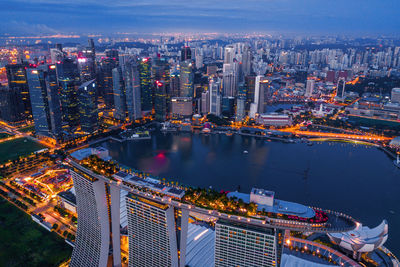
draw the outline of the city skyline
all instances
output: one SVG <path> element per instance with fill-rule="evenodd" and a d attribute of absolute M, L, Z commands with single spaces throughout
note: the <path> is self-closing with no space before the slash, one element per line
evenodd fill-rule
<path fill-rule="evenodd" d="M 111 2 L 107 1 L 84 1 L 70 0 L 57 3 L 47 0 L 33 1 L 23 0 L 3 1 L 3 8 L 1 12 L 3 19 L 0 23 L 0 33 L 15 35 L 65 34 L 73 32 L 78 34 L 91 33 L 109 34 L 120 32 L 136 32 L 141 33 L 164 32 L 231 32 L 261 32 L 275 34 L 347 34 L 351 35 L 380 34 L 399 35 L 400 18 L 395 14 L 400 7 L 400 3 L 394 0 L 382 1 L 373 0 L 365 1 L 327 1 L 305 0 L 297 1 L 289 0 L 277 1 L 273 0 L 265 1 L 220 1 L 216 3 L 208 0 L 199 2 L 175 0 L 171 1 L 139 1 L 131 2 L 120 0 Z"/>

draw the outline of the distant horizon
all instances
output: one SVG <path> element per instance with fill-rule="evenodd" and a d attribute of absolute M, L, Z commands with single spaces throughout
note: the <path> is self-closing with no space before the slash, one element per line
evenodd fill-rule
<path fill-rule="evenodd" d="M 233 0 L 222 0 L 217 2 L 210 0 L 193 1 L 173 0 L 168 1 L 156 0 L 151 1 L 139 0 L 132 2 L 125 0 L 108 1 L 104 0 L 65 0 L 61 3 L 50 0 L 3 0 L 3 7 L 0 11 L 2 19 L 0 23 L 0 35 L 8 34 L 18 36 L 48 35 L 74 33 L 78 35 L 92 33 L 108 35 L 117 32 L 155 33 L 166 32 L 197 32 L 240 33 L 255 32 L 276 34 L 303 35 L 346 35 L 353 36 L 374 35 L 400 35 L 400 18 L 397 14 L 400 9 L 400 0 L 354 0 L 350 1 L 342 0 L 331 1 L 325 0 L 250 0 L 245 1 Z"/>

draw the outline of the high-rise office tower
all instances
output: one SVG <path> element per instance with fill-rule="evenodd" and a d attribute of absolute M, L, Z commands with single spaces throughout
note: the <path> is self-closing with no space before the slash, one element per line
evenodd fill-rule
<path fill-rule="evenodd" d="M 194 76 L 192 62 L 189 60 L 180 63 L 180 97 L 194 97 Z"/>
<path fill-rule="evenodd" d="M 63 52 L 57 48 L 51 48 L 50 51 L 51 62 L 54 64 L 63 60 L 64 56 Z"/>
<path fill-rule="evenodd" d="M 311 97 L 313 93 L 315 85 L 315 80 L 313 79 L 308 79 L 306 84 L 306 88 L 305 97 Z"/>
<path fill-rule="evenodd" d="M 172 118 L 176 119 L 187 118 L 191 118 L 193 113 L 193 105 L 192 98 L 184 97 L 174 97 L 172 98 L 171 99 L 171 112 Z"/>
<path fill-rule="evenodd" d="M 223 97 L 222 98 L 221 113 L 224 118 L 228 118 L 228 119 L 233 117 L 235 113 L 235 97 L 225 96 Z"/>
<path fill-rule="evenodd" d="M 196 54 L 195 61 L 196 68 L 199 69 L 203 67 L 203 55 L 200 54 Z"/>
<path fill-rule="evenodd" d="M 78 91 L 79 111 L 81 130 L 87 133 L 92 133 L 98 129 L 98 111 L 97 107 L 96 84 L 94 78 L 93 80 L 84 83 L 79 87 Z"/>
<path fill-rule="evenodd" d="M 170 96 L 173 97 L 178 97 L 180 93 L 180 81 L 179 74 L 177 73 L 172 73 L 170 77 Z"/>
<path fill-rule="evenodd" d="M 230 64 L 228 63 L 233 63 L 235 56 L 235 48 L 231 45 L 229 45 L 225 47 L 224 52 L 224 61 L 225 65 L 226 63 Z"/>
<path fill-rule="evenodd" d="M 247 88 L 245 84 L 243 83 L 242 83 L 238 85 L 238 91 L 236 107 L 236 116 L 235 120 L 238 121 L 242 121 L 244 118 L 246 114 L 246 102 Z"/>
<path fill-rule="evenodd" d="M 140 78 L 139 67 L 138 63 L 136 59 L 132 59 L 125 63 L 124 72 L 124 76 L 126 95 L 126 104 L 127 108 L 128 116 L 131 121 L 142 117 L 141 108 L 141 101 Z"/>
<path fill-rule="evenodd" d="M 171 95 L 170 94 L 171 90 L 170 89 L 170 68 L 169 63 L 165 60 L 167 59 L 163 58 L 158 57 L 154 59 L 153 58 L 152 67 L 152 81 L 163 81 L 163 85 L 165 86 L 166 96 L 166 109 L 168 114 L 170 111 L 170 104 L 171 106 L 170 99 Z M 156 88 L 156 83 L 153 83 L 154 100 L 155 102 Z"/>
<path fill-rule="evenodd" d="M 98 85 L 101 96 L 102 95 L 107 109 L 112 109 L 116 106 L 114 105 L 113 84 L 113 75 L 112 70 L 118 66 L 118 59 L 119 59 L 117 50 L 106 50 L 106 57 L 101 59 L 99 66 L 98 81 Z"/>
<path fill-rule="evenodd" d="M 268 101 L 270 96 L 270 84 L 267 78 L 263 76 L 257 76 L 255 80 L 255 87 L 254 102 L 256 110 L 256 113 L 260 113 L 261 114 L 266 112 L 267 104 Z"/>
<path fill-rule="evenodd" d="M 24 110 L 23 102 L 19 101 L 19 96 L 20 96 L 18 92 L 12 89 L 7 86 L 1 86 L 0 84 L 0 118 L 5 121 L 12 123 L 17 122 L 21 120 L 21 111 Z"/>
<path fill-rule="evenodd" d="M 243 224 L 230 222 L 223 220 L 218 220 L 215 226 L 216 237 L 215 244 L 215 267 L 242 266 L 256 267 L 261 266 L 279 266 L 280 259 L 278 256 L 283 247 L 282 240 L 283 235 L 282 231 L 269 228 L 252 226 L 248 224 Z"/>
<path fill-rule="evenodd" d="M 219 78 L 215 79 L 212 79 L 209 84 L 210 98 L 210 113 L 216 115 L 216 116 L 220 116 L 221 114 L 221 96 L 220 92 L 221 88 L 221 82 Z"/>
<path fill-rule="evenodd" d="M 245 78 L 246 96 L 246 105 L 245 110 L 248 115 L 250 111 L 250 106 L 251 104 L 254 100 L 255 90 L 255 86 L 256 76 L 246 76 Z"/>
<path fill-rule="evenodd" d="M 208 114 L 210 111 L 210 99 L 209 90 L 202 92 L 201 101 L 201 113 L 204 114 Z"/>
<path fill-rule="evenodd" d="M 160 81 L 156 80 L 155 83 L 155 119 L 159 121 L 164 121 L 166 118 L 167 109 L 166 96 L 166 87 L 164 81 Z"/>
<path fill-rule="evenodd" d="M 238 68 L 239 66 L 237 62 L 232 62 L 234 63 L 229 63 L 223 64 L 223 95 L 227 97 L 235 97 L 237 93 L 237 89 L 238 79 L 239 78 L 238 74 Z"/>
<path fill-rule="evenodd" d="M 191 60 L 192 59 L 191 52 L 191 48 L 188 46 L 184 46 L 181 51 L 181 62 L 188 60 Z"/>
<path fill-rule="evenodd" d="M 251 65 L 252 57 L 250 47 L 247 45 L 245 45 L 243 50 L 242 57 L 242 65 L 243 75 L 244 77 L 251 74 Z"/>
<path fill-rule="evenodd" d="M 150 58 L 143 58 L 140 62 L 139 67 L 140 65 L 140 81 L 141 87 L 140 85 L 141 92 L 140 90 L 141 100 L 141 106 L 142 112 L 147 113 L 151 112 L 153 107 L 153 100 L 151 84 L 151 63 L 149 59 Z"/>
<path fill-rule="evenodd" d="M 76 61 L 71 58 L 65 58 L 56 64 L 57 77 L 60 88 L 60 95 L 62 114 L 62 119 L 64 123 L 63 127 L 68 131 L 72 131 L 79 126 L 79 114 L 77 93 L 80 78 L 78 68 Z"/>
<path fill-rule="evenodd" d="M 345 90 L 346 82 L 344 77 L 339 77 L 337 84 L 336 96 L 342 98 L 344 98 L 345 92 Z"/>
<path fill-rule="evenodd" d="M 62 131 L 62 121 L 61 108 L 59 96 L 59 87 L 57 82 L 56 67 L 53 63 L 53 65 L 42 65 L 35 69 L 27 69 L 27 78 L 29 87 L 32 111 L 35 127 L 35 131 L 37 135 L 51 137 L 58 137 Z"/>
<path fill-rule="evenodd" d="M 18 111 L 19 116 L 18 121 L 26 119 L 30 117 L 32 113 L 30 100 L 28 82 L 27 84 L 26 69 L 30 66 L 26 63 L 21 63 L 19 64 L 12 64 L 6 65 L 6 69 L 8 84 L 10 89 L 17 92 L 18 98 L 18 102 L 22 103 L 18 106 L 22 108 L 22 109 Z"/>
<path fill-rule="evenodd" d="M 114 68 L 112 71 L 113 90 L 114 104 L 115 108 L 114 117 L 120 120 L 125 120 L 127 115 L 126 94 L 126 90 L 123 76 L 121 66 Z"/>
<path fill-rule="evenodd" d="M 81 80 L 85 82 L 93 79 L 96 78 L 96 73 L 95 48 L 93 39 L 89 39 L 88 42 L 88 47 L 84 48 L 80 54 L 79 52 L 78 59 L 78 64 L 80 75 Z"/>

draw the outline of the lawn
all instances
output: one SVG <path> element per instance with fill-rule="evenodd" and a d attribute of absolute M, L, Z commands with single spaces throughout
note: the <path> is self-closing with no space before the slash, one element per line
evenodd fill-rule
<path fill-rule="evenodd" d="M 7 141 L 0 143 L 0 162 L 3 162 L 16 159 L 21 156 L 25 156 L 31 154 L 31 153 L 41 149 L 45 148 L 44 146 L 40 144 L 30 140 L 26 138 L 20 138 L 8 141 Z"/>
<path fill-rule="evenodd" d="M 23 132 L 25 133 L 34 131 L 34 126 L 33 125 L 24 127 L 18 129 L 18 131 Z"/>
<path fill-rule="evenodd" d="M 6 266 L 10 267 L 17 266 L 57 266 L 62 262 L 70 257 L 73 249 L 65 241 L 54 233 L 48 231 L 31 220 L 30 216 L 19 210 L 3 199 L 1 197 L 0 202 L 0 266 Z"/>
<path fill-rule="evenodd" d="M 5 132 L 0 132 L 0 140 L 5 139 L 9 137 L 11 137 L 11 135 Z"/>

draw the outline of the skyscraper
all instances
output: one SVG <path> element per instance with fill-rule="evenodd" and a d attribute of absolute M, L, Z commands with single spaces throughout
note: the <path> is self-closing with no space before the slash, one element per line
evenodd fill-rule
<path fill-rule="evenodd" d="M 192 62 L 189 60 L 180 63 L 180 97 L 194 97 L 194 83 L 193 85 L 194 80 L 194 76 Z"/>
<path fill-rule="evenodd" d="M 281 250 L 283 246 L 282 242 L 279 244 L 279 235 L 282 235 L 281 231 L 270 228 L 264 228 L 243 224 L 230 222 L 223 220 L 218 220 L 215 226 L 216 237 L 215 244 L 215 267 L 242 266 L 256 267 L 261 266 L 279 266 L 278 262 L 280 261 L 277 251 Z"/>
<path fill-rule="evenodd" d="M 179 73 L 172 73 L 170 76 L 170 96 L 173 97 L 178 97 L 180 93 L 180 84 Z"/>
<path fill-rule="evenodd" d="M 164 81 L 160 81 L 156 80 L 155 83 L 155 119 L 159 121 L 164 121 L 166 118 L 167 109 L 166 96 L 166 87 Z"/>
<path fill-rule="evenodd" d="M 243 50 L 242 57 L 242 65 L 243 73 L 244 77 L 251 74 L 252 69 L 251 68 L 251 63 L 252 57 L 250 47 L 247 45 L 245 45 Z"/>
<path fill-rule="evenodd" d="M 308 79 L 307 82 L 306 86 L 306 90 L 305 97 L 311 97 L 313 93 L 315 85 L 315 80 L 313 79 Z"/>
<path fill-rule="evenodd" d="M 220 116 L 221 114 L 221 96 L 220 92 L 221 86 L 221 82 L 219 78 L 215 79 L 213 79 L 211 80 L 209 85 L 210 97 L 210 113 L 216 115 L 216 116 Z"/>
<path fill-rule="evenodd" d="M 78 93 L 79 77 L 78 64 L 71 58 L 65 58 L 56 64 L 57 77 L 60 88 L 60 96 L 62 115 L 62 119 L 64 123 L 63 129 L 64 128 L 69 131 L 73 131 L 79 124 Z"/>
<path fill-rule="evenodd" d="M 129 267 L 144 266 L 178 266 L 178 255 L 174 252 L 178 251 L 176 242 L 170 242 L 176 239 L 174 235 L 175 230 L 173 227 L 174 223 L 174 208 L 167 205 L 154 202 L 134 196 L 128 195 L 127 200 L 128 219 L 129 257 Z"/>
<path fill-rule="evenodd" d="M 181 51 L 181 62 L 192 59 L 191 52 L 191 48 L 188 46 L 184 46 Z"/>
<path fill-rule="evenodd" d="M 346 82 L 344 77 L 339 77 L 337 84 L 336 96 L 342 98 L 344 98 Z"/>
<path fill-rule="evenodd" d="M 79 112 L 80 123 L 82 131 L 88 133 L 92 133 L 98 129 L 98 114 L 97 105 L 96 88 L 96 84 L 94 79 L 84 83 L 80 86 L 78 90 Z"/>
<path fill-rule="evenodd" d="M 123 73 L 124 77 L 126 94 L 126 104 L 127 108 L 128 116 L 131 121 L 142 117 L 141 108 L 141 100 L 140 79 L 139 66 L 136 59 L 130 59 L 125 65 Z"/>
<path fill-rule="evenodd" d="M 150 58 L 143 58 L 140 62 L 140 81 L 141 87 L 140 85 L 141 106 L 142 112 L 147 113 L 151 112 L 153 107 L 153 103 L 151 85 L 151 63 L 149 59 Z"/>
<path fill-rule="evenodd" d="M 225 47 L 224 52 L 224 64 L 226 64 L 233 63 L 235 56 L 235 48 L 231 45 L 229 45 Z"/>
<path fill-rule="evenodd" d="M 246 114 L 246 102 L 247 88 L 244 83 L 240 83 L 238 87 L 237 103 L 236 106 L 236 116 L 235 120 L 238 121 L 242 121 L 244 118 Z"/>
<path fill-rule="evenodd" d="M 107 109 L 112 109 L 114 108 L 113 81 L 113 75 L 112 70 L 118 66 L 118 50 L 106 50 L 106 57 L 100 61 L 99 72 L 99 77 L 98 81 L 99 91 L 100 91 Z"/>
<path fill-rule="evenodd" d="M 201 113 L 204 114 L 208 114 L 210 111 L 210 97 L 209 90 L 202 92 L 201 101 Z"/>
<path fill-rule="evenodd" d="M 70 265 L 72 267 L 83 267 L 92 266 L 107 267 L 110 241 L 110 228 L 108 212 L 107 197 L 106 187 L 104 181 L 91 177 L 78 169 L 74 168 L 71 173 L 76 193 L 78 220 L 78 225 L 75 246 L 72 255 Z"/>
<path fill-rule="evenodd" d="M 124 82 L 122 71 L 121 67 L 119 66 L 112 70 L 113 92 L 114 101 L 115 107 L 114 117 L 120 120 L 125 120 L 127 115 L 126 94 L 126 88 Z"/>
<path fill-rule="evenodd" d="M 28 69 L 27 74 L 27 78 L 30 92 L 30 96 L 32 108 L 32 113 L 34 121 L 36 134 L 38 135 L 51 137 L 60 135 L 62 130 L 62 122 L 61 108 L 59 96 L 59 90 L 56 73 L 56 65 L 43 65 L 36 69 Z"/>
<path fill-rule="evenodd" d="M 30 66 L 26 63 L 22 63 L 18 64 L 12 64 L 6 65 L 6 69 L 8 84 L 10 89 L 16 92 L 18 96 L 17 101 L 22 103 L 18 106 L 22 108 L 22 109 L 18 111 L 19 115 L 17 120 L 22 120 L 26 119 L 30 117 L 32 113 L 30 100 L 28 82 L 27 84 L 26 69 Z"/>
<path fill-rule="evenodd" d="M 0 117 L 1 119 L 10 123 L 14 123 L 20 121 L 21 119 L 21 111 L 24 110 L 23 102 L 19 101 L 19 96 L 20 96 L 18 92 L 12 89 L 7 86 L 1 86 L 0 84 Z"/>
<path fill-rule="evenodd" d="M 227 97 L 235 97 L 237 93 L 237 87 L 239 75 L 238 77 L 238 68 L 239 66 L 237 62 L 232 62 L 234 63 L 227 63 L 223 64 L 223 95 Z"/>
<path fill-rule="evenodd" d="M 261 114 L 262 113 L 266 112 L 267 104 L 271 92 L 270 91 L 270 85 L 269 81 L 266 77 L 262 76 L 257 76 L 255 80 L 255 86 L 254 103 L 256 108 L 256 112 Z"/>

